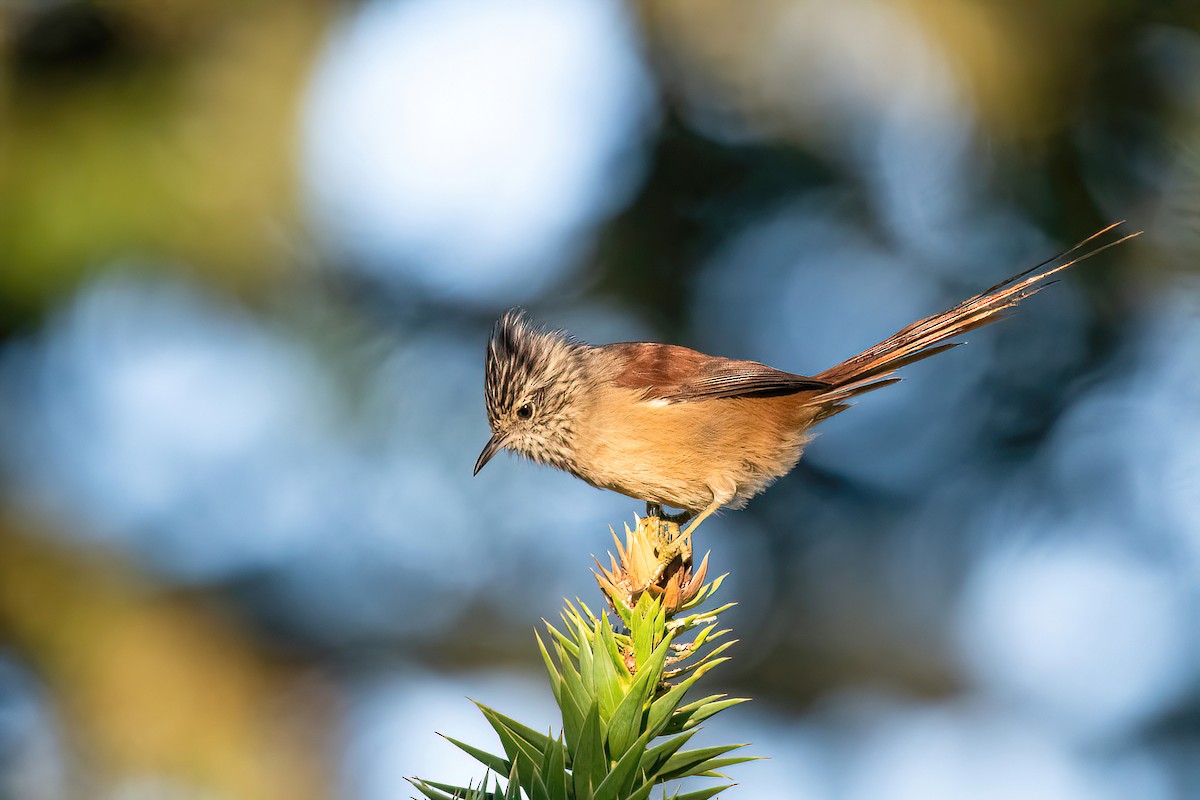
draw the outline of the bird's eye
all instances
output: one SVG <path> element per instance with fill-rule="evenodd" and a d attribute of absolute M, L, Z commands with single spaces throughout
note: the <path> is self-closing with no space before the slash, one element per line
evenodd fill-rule
<path fill-rule="evenodd" d="M 533 414 L 533 406 L 529 402 L 519 407 L 516 412 L 519 419 L 526 420 L 530 419 Z"/>

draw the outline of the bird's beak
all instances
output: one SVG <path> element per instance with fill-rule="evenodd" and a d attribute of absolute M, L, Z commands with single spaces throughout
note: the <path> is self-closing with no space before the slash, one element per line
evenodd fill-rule
<path fill-rule="evenodd" d="M 494 455 L 504 447 L 506 441 L 505 437 L 496 432 L 489 440 L 483 449 L 475 465 L 473 475 L 477 475 L 482 468 L 492 459 Z"/>

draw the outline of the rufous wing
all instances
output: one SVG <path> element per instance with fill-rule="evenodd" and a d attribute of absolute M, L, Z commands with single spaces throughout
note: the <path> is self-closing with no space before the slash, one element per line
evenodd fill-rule
<path fill-rule="evenodd" d="M 737 360 L 711 356 L 681 346 L 643 342 L 604 345 L 602 349 L 615 357 L 615 361 L 623 367 L 612 383 L 618 387 L 643 390 L 647 399 L 682 402 L 728 398 L 777 396 L 809 391 L 822 391 L 831 388 L 827 382 L 775 369 L 758 362 Z"/>

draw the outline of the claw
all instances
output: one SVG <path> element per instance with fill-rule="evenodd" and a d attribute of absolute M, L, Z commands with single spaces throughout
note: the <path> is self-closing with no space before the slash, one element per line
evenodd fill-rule
<path fill-rule="evenodd" d="M 656 586 L 660 587 L 664 576 L 677 558 L 680 562 L 679 568 L 686 569 L 692 564 L 692 549 L 690 532 L 681 532 L 677 523 L 665 516 L 657 518 L 662 521 L 658 528 L 660 546 L 656 548 L 657 564 L 649 579 L 640 590 L 645 591 Z"/>

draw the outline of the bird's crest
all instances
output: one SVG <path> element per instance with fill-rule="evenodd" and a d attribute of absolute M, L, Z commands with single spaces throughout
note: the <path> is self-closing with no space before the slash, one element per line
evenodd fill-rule
<path fill-rule="evenodd" d="M 495 325 L 487 346 L 485 376 L 485 399 L 489 420 L 496 421 L 511 409 L 518 400 L 556 380 L 568 378 L 575 365 L 572 355 L 583 346 L 561 332 L 545 330 L 530 323 L 521 309 L 512 309 L 503 315 Z"/>

